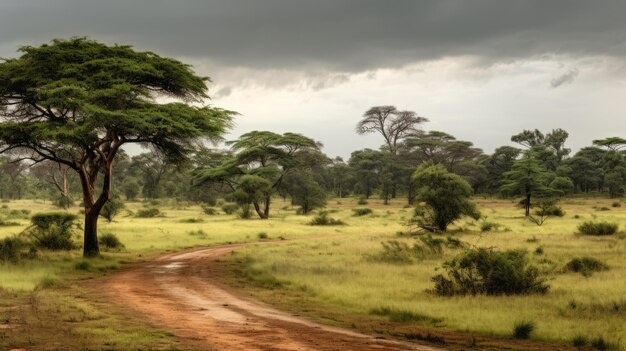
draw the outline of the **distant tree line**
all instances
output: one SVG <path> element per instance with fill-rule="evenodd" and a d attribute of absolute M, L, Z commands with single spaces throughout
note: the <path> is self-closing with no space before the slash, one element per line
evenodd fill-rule
<path fill-rule="evenodd" d="M 359 133 L 379 133 L 385 142 L 378 150 L 366 149 L 354 151 L 347 161 L 338 157 L 330 158 L 321 151 L 321 144 L 305 136 L 293 133 L 279 134 L 267 131 L 250 132 L 231 142 L 223 150 L 197 147 L 184 163 L 170 161 L 159 152 L 149 152 L 131 156 L 121 150 L 114 162 L 117 175 L 112 184 L 116 194 L 130 200 L 139 198 L 150 199 L 166 197 L 211 204 L 224 197 L 243 206 L 249 206 L 262 218 L 269 217 L 273 195 L 289 198 L 306 213 L 324 204 L 326 196 L 339 197 L 355 196 L 364 198 L 379 197 L 386 202 L 395 198 L 404 198 L 409 205 L 415 202 L 416 184 L 411 177 L 420 165 L 439 165 L 466 180 L 478 194 L 519 196 L 528 200 L 532 196 L 580 194 L 595 194 L 613 197 L 624 196 L 626 185 L 626 139 L 615 137 L 597 140 L 573 154 L 566 144 L 568 133 L 560 128 L 545 134 L 538 130 L 525 130 L 510 138 L 520 147 L 500 146 L 490 156 L 469 142 L 440 131 L 424 131 L 419 127 L 428 120 L 410 111 L 400 111 L 392 106 L 378 106 L 367 110 L 355 129 Z M 80 180 L 59 164 L 45 163 L 28 168 L 28 161 L 16 161 L 5 157 L 0 159 L 0 197 L 17 199 L 27 197 L 50 198 L 62 205 L 80 198 Z"/>

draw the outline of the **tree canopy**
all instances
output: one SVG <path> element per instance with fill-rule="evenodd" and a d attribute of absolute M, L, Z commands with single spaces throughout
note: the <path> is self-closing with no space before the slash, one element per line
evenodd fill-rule
<path fill-rule="evenodd" d="M 207 97 L 206 78 L 197 76 L 189 66 L 173 59 L 163 57 L 151 52 L 137 52 L 129 46 L 108 45 L 84 38 L 72 38 L 67 40 L 58 39 L 38 47 L 26 46 L 19 49 L 22 55 L 17 58 L 3 60 L 0 66 L 0 152 L 10 152 L 18 157 L 35 163 L 48 160 L 68 166 L 78 174 L 81 181 L 85 211 L 85 230 L 84 255 L 97 255 L 99 251 L 97 236 L 97 219 L 101 209 L 110 197 L 113 161 L 121 146 L 128 143 L 140 143 L 151 147 L 172 160 L 184 160 L 197 143 L 204 139 L 218 139 L 229 126 L 234 112 L 213 107 L 189 105 L 190 101 L 200 103 Z M 103 187 L 98 195 L 94 189 L 99 174 L 103 174 Z M 156 99 L 163 96 L 179 100 L 171 103 L 158 103 Z"/>

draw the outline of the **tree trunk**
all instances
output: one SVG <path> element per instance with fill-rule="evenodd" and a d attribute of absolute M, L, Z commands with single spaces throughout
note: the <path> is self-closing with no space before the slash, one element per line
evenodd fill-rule
<path fill-rule="evenodd" d="M 83 257 L 94 257 L 99 255 L 100 253 L 97 235 L 97 225 L 99 214 L 92 210 L 85 214 L 84 231 L 84 244 Z"/>
<path fill-rule="evenodd" d="M 527 194 L 525 202 L 525 215 L 527 218 L 530 214 L 530 207 L 531 203 L 530 202 L 531 198 L 531 194 Z"/>

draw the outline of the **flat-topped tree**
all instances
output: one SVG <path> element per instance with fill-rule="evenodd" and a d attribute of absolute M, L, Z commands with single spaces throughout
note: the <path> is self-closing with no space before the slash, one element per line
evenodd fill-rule
<path fill-rule="evenodd" d="M 243 135 L 237 140 L 227 142 L 231 147 L 233 156 L 217 167 L 199 167 L 196 171 L 195 181 L 198 185 L 210 183 L 223 185 L 231 192 L 240 205 L 253 205 L 256 212 L 261 219 L 269 219 L 269 214 L 272 194 L 280 187 L 286 174 L 296 170 L 301 171 L 312 167 L 311 163 L 315 163 L 324 158 L 320 156 L 320 149 L 321 145 L 312 139 L 296 133 L 289 133 L 279 134 L 268 131 L 253 131 Z"/>
<path fill-rule="evenodd" d="M 603 139 L 593 140 L 593 144 L 597 146 L 604 147 L 612 151 L 618 151 L 624 148 L 626 148 L 626 139 L 618 137 L 610 137 Z"/>
<path fill-rule="evenodd" d="M 25 46 L 18 50 L 23 54 L 18 58 L 4 60 L 0 65 L 0 152 L 10 152 L 18 158 L 30 160 L 34 163 L 50 160 L 67 166 L 77 173 L 81 181 L 85 214 L 84 237 L 84 256 L 98 255 L 97 224 L 100 211 L 111 195 L 112 169 L 113 161 L 121 146 L 128 143 L 141 143 L 173 160 L 183 161 L 196 144 L 207 138 L 219 138 L 229 125 L 234 112 L 217 108 L 190 106 L 189 102 L 200 102 L 207 97 L 206 78 L 197 76 L 189 66 L 173 59 L 161 57 L 151 52 L 137 52 L 129 46 L 110 46 L 84 38 L 74 38 L 67 40 L 55 40 L 50 44 L 37 47 Z M 159 103 L 155 100 L 160 97 L 174 98 L 180 102 Z M 95 189 L 96 181 L 101 173 L 103 178 L 101 191 Z"/>

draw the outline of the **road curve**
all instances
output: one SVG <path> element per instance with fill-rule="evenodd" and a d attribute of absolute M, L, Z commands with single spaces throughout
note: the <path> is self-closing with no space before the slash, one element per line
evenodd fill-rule
<path fill-rule="evenodd" d="M 134 310 L 148 319 L 153 325 L 167 329 L 190 344 L 211 350 L 353 350 L 365 351 L 378 350 L 388 350 L 441 351 L 441 349 L 405 342 L 379 339 L 344 329 L 318 324 L 271 307 L 245 296 L 219 282 L 218 269 L 214 263 L 222 256 L 243 247 L 245 243 L 190 250 L 163 255 L 154 260 L 134 265 L 118 274 L 111 276 L 104 281 L 104 291 L 113 302 Z"/>

